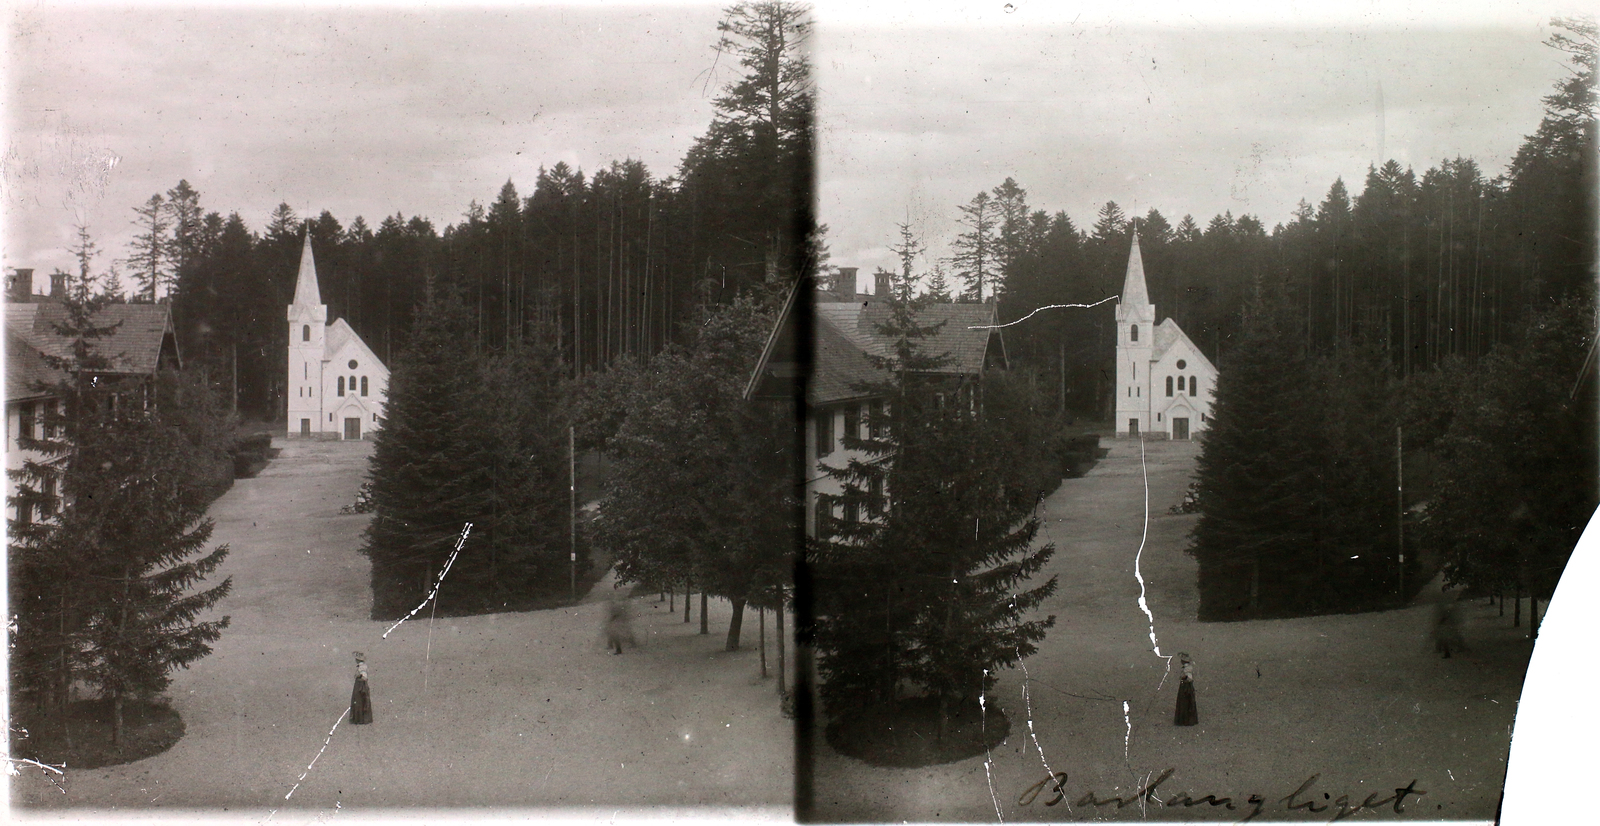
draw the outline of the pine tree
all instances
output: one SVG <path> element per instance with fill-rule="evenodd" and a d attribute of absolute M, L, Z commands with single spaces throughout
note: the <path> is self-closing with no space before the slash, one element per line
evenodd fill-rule
<path fill-rule="evenodd" d="M 142 231 L 133 238 L 132 251 L 127 260 L 137 287 L 136 295 L 144 302 L 153 303 L 158 299 L 158 289 L 171 281 L 171 225 L 166 203 L 160 194 L 154 194 L 142 206 L 133 208 L 138 217 L 134 222 Z"/>
<path fill-rule="evenodd" d="M 958 207 L 961 217 L 957 220 L 968 229 L 950 243 L 955 253 L 949 260 L 957 277 L 965 284 L 959 300 L 970 302 L 984 301 L 986 284 L 992 290 L 1000 274 L 996 234 L 999 217 L 995 205 L 988 192 L 979 192 L 969 203 Z"/>

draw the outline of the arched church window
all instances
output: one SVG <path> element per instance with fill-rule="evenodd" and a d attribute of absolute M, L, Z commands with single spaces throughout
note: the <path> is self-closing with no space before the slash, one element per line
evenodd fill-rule
<path fill-rule="evenodd" d="M 1197 380 L 1192 376 L 1190 376 L 1189 387 L 1189 396 L 1197 396 Z"/>
<path fill-rule="evenodd" d="M 337 395 L 341 397 L 345 395 L 345 382 L 344 377 L 340 376 L 337 381 Z"/>
<path fill-rule="evenodd" d="M 368 396 L 368 376 L 362 376 L 360 380 L 360 396 Z"/>
<path fill-rule="evenodd" d="M 1130 340 L 1136 343 L 1139 339 L 1138 325 L 1130 325 Z"/>
<path fill-rule="evenodd" d="M 1168 376 L 1165 381 L 1166 387 L 1166 396 L 1171 397 L 1174 395 L 1174 384 L 1172 376 Z"/>
<path fill-rule="evenodd" d="M 302 325 L 302 341 L 309 341 L 309 325 Z"/>
<path fill-rule="evenodd" d="M 1177 387 L 1178 391 L 1182 392 L 1185 387 L 1185 377 L 1181 375 L 1177 377 Z"/>

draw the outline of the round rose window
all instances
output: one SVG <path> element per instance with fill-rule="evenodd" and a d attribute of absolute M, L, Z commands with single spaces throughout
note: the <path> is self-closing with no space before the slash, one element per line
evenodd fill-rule
<path fill-rule="evenodd" d="M 1186 361 L 1181 359 L 1176 362 L 1176 367 L 1181 370 L 1186 368 Z"/>
<path fill-rule="evenodd" d="M 348 364 L 349 369 L 356 369 L 358 365 L 357 360 L 351 359 Z M 1180 362 L 1180 370 L 1182 366 Z"/>

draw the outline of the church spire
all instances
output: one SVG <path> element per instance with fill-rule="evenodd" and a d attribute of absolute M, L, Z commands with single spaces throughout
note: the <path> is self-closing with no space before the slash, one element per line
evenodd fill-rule
<path fill-rule="evenodd" d="M 293 304 L 314 307 L 322 304 L 319 289 L 309 232 L 307 227 Z"/>
<path fill-rule="evenodd" d="M 1142 308 L 1150 304 L 1136 227 L 1131 231 L 1132 241 L 1124 285 L 1120 298 L 1120 303 L 1129 309 Z"/>

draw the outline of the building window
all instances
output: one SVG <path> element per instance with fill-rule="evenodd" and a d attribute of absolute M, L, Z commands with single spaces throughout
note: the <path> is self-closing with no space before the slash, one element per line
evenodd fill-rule
<path fill-rule="evenodd" d="M 337 379 L 337 395 L 341 397 L 345 396 L 345 380 L 342 376 Z"/>
<path fill-rule="evenodd" d="M 362 376 L 360 380 L 360 396 L 368 396 L 368 377 Z"/>
<path fill-rule="evenodd" d="M 348 367 L 352 370 L 357 369 L 358 363 L 356 359 L 351 359 L 348 363 Z"/>
<path fill-rule="evenodd" d="M 881 476 L 875 475 L 868 479 L 868 492 L 871 499 L 870 507 L 876 511 L 880 511 L 884 508 L 885 504 L 882 499 L 883 493 L 883 480 Z"/>
<path fill-rule="evenodd" d="M 1134 342 L 1138 342 L 1139 336 L 1138 326 L 1136 324 L 1130 326 L 1130 341 Z"/>
<path fill-rule="evenodd" d="M 19 407 L 19 438 L 34 438 L 35 433 L 34 428 L 35 421 L 34 402 L 24 402 Z"/>
<path fill-rule="evenodd" d="M 844 504 L 844 520 L 847 524 L 854 525 L 860 523 L 860 517 L 859 504 L 853 501 Z"/>
<path fill-rule="evenodd" d="M 1180 393 L 1185 389 L 1185 377 L 1181 375 L 1177 377 L 1177 389 Z"/>
<path fill-rule="evenodd" d="M 42 480 L 42 490 L 43 498 L 40 509 L 43 516 L 48 517 L 54 515 L 56 499 L 56 479 L 52 477 L 47 477 Z"/>
<path fill-rule="evenodd" d="M 303 379 L 309 379 L 309 363 L 303 363 Z"/>
<path fill-rule="evenodd" d="M 348 385 L 351 395 L 355 395 L 356 391 L 356 377 L 352 375 L 349 378 Z"/>
<path fill-rule="evenodd" d="M 302 325 L 302 341 L 309 342 L 309 325 Z"/>
<path fill-rule="evenodd" d="M 818 459 L 833 453 L 833 416 L 831 410 L 825 410 L 817 413 L 814 418 L 814 431 L 816 454 Z"/>
<path fill-rule="evenodd" d="M 333 413 L 329 412 L 329 422 L 331 423 L 333 420 Z"/>
<path fill-rule="evenodd" d="M 884 437 L 887 429 L 883 421 L 884 411 L 883 402 L 875 401 L 869 404 L 868 434 L 872 439 L 880 439 Z"/>
<path fill-rule="evenodd" d="M 1174 384 L 1172 376 L 1168 376 L 1165 381 L 1166 387 L 1166 396 L 1171 397 L 1174 395 Z"/>
<path fill-rule="evenodd" d="M 1176 362 L 1176 367 L 1181 370 L 1186 369 L 1186 361 L 1181 359 Z"/>
<path fill-rule="evenodd" d="M 1159 422 L 1163 421 L 1163 414 L 1161 413 L 1157 413 L 1157 421 Z"/>
<path fill-rule="evenodd" d="M 860 439 L 860 407 L 857 405 L 851 405 L 845 409 L 844 416 L 844 434 L 846 439 Z"/>
<path fill-rule="evenodd" d="M 815 501 L 813 534 L 819 540 L 825 541 L 831 538 L 831 531 L 832 505 L 829 497 L 819 494 Z"/>
<path fill-rule="evenodd" d="M 1189 376 L 1189 396 L 1197 396 L 1197 382 L 1193 376 Z"/>

